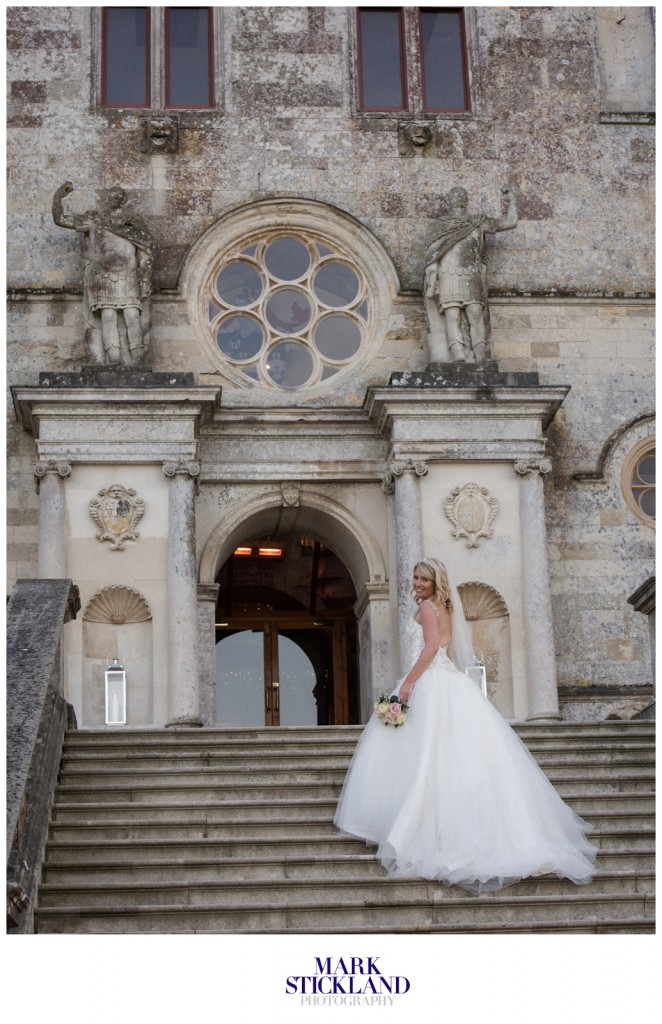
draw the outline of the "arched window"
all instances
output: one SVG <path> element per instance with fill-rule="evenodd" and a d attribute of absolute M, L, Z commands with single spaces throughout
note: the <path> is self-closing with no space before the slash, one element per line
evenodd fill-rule
<path fill-rule="evenodd" d="M 630 451 L 624 461 L 621 479 L 621 485 L 625 499 L 630 509 L 644 522 L 653 526 L 655 522 L 655 439 L 650 437 L 642 440 Z"/>

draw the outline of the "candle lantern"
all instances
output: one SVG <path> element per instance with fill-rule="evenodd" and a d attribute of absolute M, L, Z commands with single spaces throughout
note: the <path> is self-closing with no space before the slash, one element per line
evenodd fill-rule
<path fill-rule="evenodd" d="M 479 657 L 475 656 L 471 664 L 466 667 L 465 672 L 478 686 L 484 695 L 487 697 L 486 668 Z"/>
<path fill-rule="evenodd" d="M 105 708 L 106 724 L 113 725 L 126 724 L 126 673 L 120 661 L 116 658 L 108 658 L 107 669 L 105 673 Z"/>

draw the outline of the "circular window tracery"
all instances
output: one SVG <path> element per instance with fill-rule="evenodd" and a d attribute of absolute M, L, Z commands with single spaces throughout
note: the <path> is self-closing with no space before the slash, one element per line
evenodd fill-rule
<path fill-rule="evenodd" d="M 325 381 L 359 357 L 366 342 L 371 310 L 365 277 L 349 255 L 337 246 L 330 246 L 304 231 L 285 231 L 265 234 L 248 245 L 245 239 L 227 253 L 212 274 L 207 298 L 208 320 L 214 343 L 223 359 L 250 381 L 277 388 L 294 389 Z"/>

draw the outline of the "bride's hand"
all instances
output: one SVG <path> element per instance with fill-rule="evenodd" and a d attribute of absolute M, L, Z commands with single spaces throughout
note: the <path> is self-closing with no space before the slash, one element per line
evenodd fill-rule
<path fill-rule="evenodd" d="M 410 697 L 411 693 L 413 689 L 413 683 L 404 683 L 400 689 L 398 695 L 402 703 L 407 703 Z"/>

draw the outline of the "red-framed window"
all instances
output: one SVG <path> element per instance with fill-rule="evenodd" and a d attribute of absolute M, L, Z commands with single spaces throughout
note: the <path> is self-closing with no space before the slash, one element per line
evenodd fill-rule
<path fill-rule="evenodd" d="M 206 108 L 214 105 L 213 72 L 213 30 L 212 9 L 207 7 L 165 8 L 165 107 L 170 108 Z"/>
<path fill-rule="evenodd" d="M 150 65 L 151 39 L 151 9 L 147 7 L 103 7 L 102 12 L 102 69 L 101 102 L 104 107 L 149 107 L 151 103 L 151 69 Z"/>
<path fill-rule="evenodd" d="M 357 15 L 357 29 L 359 84 L 359 107 L 364 110 L 388 110 L 399 111 L 407 109 L 407 84 L 403 8 L 358 8 Z"/>
<path fill-rule="evenodd" d="M 369 7 L 357 9 L 358 108 L 363 111 L 454 112 L 469 112 L 470 100 L 465 20 L 463 8 L 426 8 Z"/>
<path fill-rule="evenodd" d="M 467 112 L 469 106 L 467 55 L 464 14 L 462 8 L 419 8 L 419 31 L 423 111 Z"/>
<path fill-rule="evenodd" d="M 214 107 L 214 32 L 213 9 L 209 7 L 103 7 L 101 19 L 101 106 L 108 107 L 191 109 Z M 151 59 L 152 50 L 162 58 L 155 63 L 163 69 L 162 75 L 153 74 Z"/>

